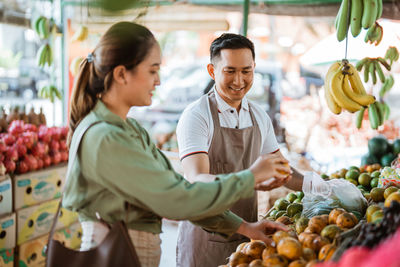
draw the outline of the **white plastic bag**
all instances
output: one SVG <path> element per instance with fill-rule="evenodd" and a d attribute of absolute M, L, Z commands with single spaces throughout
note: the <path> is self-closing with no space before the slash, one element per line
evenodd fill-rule
<path fill-rule="evenodd" d="M 353 212 L 358 212 L 360 216 L 363 214 L 367 206 L 367 201 L 364 197 L 359 189 L 355 185 L 344 179 L 334 179 L 326 181 L 321 178 L 316 172 L 306 172 L 304 176 L 303 185 L 302 189 L 304 193 L 303 204 L 303 209 L 302 216 L 309 218 L 318 215 L 325 214 L 329 214 L 330 211 L 335 208 L 343 208 L 348 211 Z"/>

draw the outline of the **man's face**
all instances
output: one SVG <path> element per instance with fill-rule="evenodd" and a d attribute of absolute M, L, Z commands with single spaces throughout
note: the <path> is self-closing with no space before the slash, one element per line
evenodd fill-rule
<path fill-rule="evenodd" d="M 242 99 L 250 89 L 253 83 L 253 79 L 255 64 L 252 55 L 251 50 L 246 48 L 240 49 L 225 49 L 221 50 L 220 57 L 214 59 L 212 63 L 208 65 L 208 70 L 211 77 L 215 80 L 216 88 L 220 96 L 230 105 L 235 106 L 240 105 Z"/>

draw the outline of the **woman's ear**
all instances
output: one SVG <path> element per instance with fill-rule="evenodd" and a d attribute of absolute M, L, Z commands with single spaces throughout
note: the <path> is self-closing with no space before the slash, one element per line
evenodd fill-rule
<path fill-rule="evenodd" d="M 113 69 L 113 80 L 117 83 L 123 85 L 127 84 L 127 79 L 126 74 L 127 76 L 127 71 L 125 67 L 126 66 L 120 65 Z"/>

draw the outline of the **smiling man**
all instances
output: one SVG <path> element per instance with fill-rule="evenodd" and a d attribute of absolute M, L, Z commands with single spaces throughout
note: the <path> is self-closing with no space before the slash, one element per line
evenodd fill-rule
<path fill-rule="evenodd" d="M 211 174 L 227 173 L 246 169 L 262 154 L 274 154 L 281 157 L 271 120 L 263 109 L 246 98 L 246 94 L 252 88 L 255 64 L 255 55 L 253 43 L 245 37 L 237 34 L 224 34 L 212 42 L 210 49 L 210 62 L 207 66 L 208 73 L 215 82 L 215 87 L 209 93 L 187 107 L 180 118 L 177 129 L 179 152 L 186 178 L 191 182 L 200 181 L 210 182 L 212 178 Z M 177 267 L 206 267 L 222 265 L 239 244 L 249 240 L 237 233 L 227 239 L 213 233 L 209 233 L 189 222 L 180 223 L 177 250 Z M 251 222 L 257 221 L 257 198 L 256 193 L 252 198 L 238 201 L 231 210 L 246 221 Z M 283 179 L 272 178 L 267 183 L 255 188 L 261 190 L 269 190 L 284 185 L 295 190 L 301 190 L 302 184 L 302 176 L 293 169 L 293 175 Z"/>

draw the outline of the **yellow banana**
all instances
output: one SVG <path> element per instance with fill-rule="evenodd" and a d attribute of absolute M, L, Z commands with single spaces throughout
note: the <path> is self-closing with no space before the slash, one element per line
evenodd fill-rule
<path fill-rule="evenodd" d="M 325 97 L 328 107 L 331 111 L 332 113 L 336 114 L 340 114 L 342 110 L 342 108 L 336 103 L 331 94 L 329 88 L 330 81 L 331 77 L 337 69 L 339 69 L 341 65 L 340 64 L 339 62 L 336 62 L 332 64 L 327 73 L 325 77 L 324 86 L 324 91 Z"/>
<path fill-rule="evenodd" d="M 335 71 L 335 73 L 331 76 L 329 89 L 336 103 L 341 107 L 347 110 L 352 113 L 353 113 L 361 109 L 362 106 L 348 97 L 344 92 L 343 90 L 344 82 L 344 76 L 340 67 L 339 69 Z"/>
<path fill-rule="evenodd" d="M 74 76 L 78 73 L 80 65 L 83 60 L 83 58 L 78 56 L 79 57 L 76 57 L 71 61 L 70 66 L 70 71 L 73 76 Z"/>
<path fill-rule="evenodd" d="M 80 41 L 84 41 L 88 36 L 88 28 L 85 26 L 81 25 L 77 31 L 74 34 L 71 39 L 71 42 Z"/>
<path fill-rule="evenodd" d="M 362 26 L 361 25 L 362 16 L 363 8 L 363 4 L 362 0 L 351 0 L 351 22 L 350 26 L 351 28 L 351 32 L 353 36 L 354 37 L 358 36 L 361 31 Z"/>
<path fill-rule="evenodd" d="M 347 75 L 345 75 L 343 83 L 343 91 L 350 99 L 359 104 L 363 106 L 367 106 L 372 103 L 375 102 L 375 97 L 371 95 L 365 94 L 366 95 L 360 94 L 356 94 L 352 89 L 350 86 L 349 80 L 349 76 Z"/>

